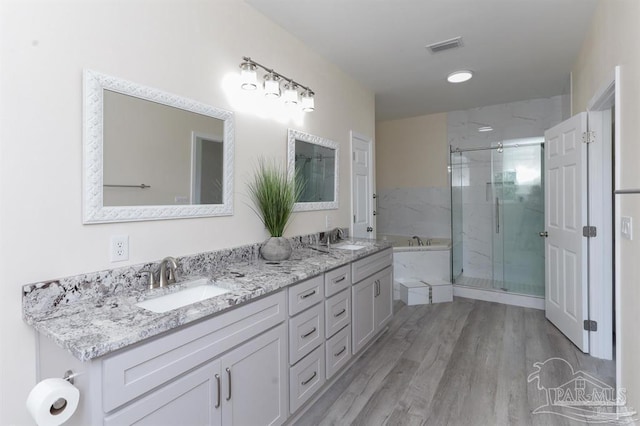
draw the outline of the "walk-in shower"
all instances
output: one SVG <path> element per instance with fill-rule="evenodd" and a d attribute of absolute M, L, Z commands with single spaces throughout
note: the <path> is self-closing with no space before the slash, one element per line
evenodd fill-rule
<path fill-rule="evenodd" d="M 457 285 L 535 296 L 544 296 L 544 240 L 538 234 L 544 227 L 543 137 L 500 141 L 484 147 L 462 148 L 451 147 L 450 156 L 451 178 L 452 252 L 452 281 Z"/>

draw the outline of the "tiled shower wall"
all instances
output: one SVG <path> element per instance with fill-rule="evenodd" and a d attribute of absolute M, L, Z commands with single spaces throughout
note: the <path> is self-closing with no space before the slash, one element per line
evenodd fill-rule
<path fill-rule="evenodd" d="M 463 153 L 465 180 L 460 193 L 454 193 L 456 220 L 462 221 L 461 234 L 452 236 L 453 246 L 454 270 L 458 267 L 464 269 L 464 275 L 477 278 L 493 279 L 494 273 L 493 250 L 494 214 L 494 200 L 488 197 L 488 184 L 492 179 L 492 151 L 476 151 Z M 453 112 L 449 113 L 447 127 L 449 145 L 454 148 L 487 147 L 500 141 L 533 137 L 542 137 L 547 129 L 561 122 L 567 114 L 568 96 L 557 96 L 551 98 L 530 100 Z M 520 235 L 539 239 L 532 229 L 527 229 L 528 233 L 522 234 L 527 227 L 522 225 Z M 512 265 L 528 275 L 527 267 L 520 260 Z M 489 125 L 495 131 L 483 133 L 478 132 L 478 127 Z M 522 215 L 529 213 L 525 207 L 519 206 L 510 207 L 513 212 L 522 210 Z M 534 214 L 543 216 L 543 211 Z M 462 262 L 456 266 L 456 261 Z"/>
<path fill-rule="evenodd" d="M 489 146 L 492 142 L 508 139 L 538 136 L 543 135 L 545 130 L 561 121 L 568 113 L 569 96 L 558 96 L 550 98 L 537 99 L 483 107 L 447 113 L 447 128 L 448 140 L 441 142 L 456 147 Z M 390 234 L 410 236 L 416 235 L 430 237 L 451 237 L 451 214 L 450 187 L 419 186 L 419 182 L 415 187 L 383 189 L 378 193 L 377 218 L 377 234 Z M 470 246 L 464 258 L 471 260 L 487 252 L 486 243 L 491 241 L 480 231 L 486 226 L 483 222 L 487 215 L 480 210 L 474 212 L 473 208 L 465 208 L 469 216 L 462 219 L 469 227 L 469 236 L 478 237 L 477 246 Z M 494 128 L 494 132 L 478 133 L 477 128 L 487 124 Z M 483 191 L 487 180 L 482 180 Z M 476 229 L 475 235 L 471 229 Z M 477 264 L 483 263 L 478 260 Z"/>

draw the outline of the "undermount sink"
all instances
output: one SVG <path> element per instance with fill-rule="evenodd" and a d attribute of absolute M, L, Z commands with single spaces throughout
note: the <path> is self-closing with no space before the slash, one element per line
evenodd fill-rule
<path fill-rule="evenodd" d="M 230 290 L 215 286 L 206 278 L 179 283 L 188 287 L 185 289 L 172 293 L 143 301 L 136 304 L 136 306 L 149 310 L 156 313 L 163 313 L 217 296 L 230 292 Z"/>
<path fill-rule="evenodd" d="M 344 244 L 342 245 L 336 245 L 335 247 L 336 249 L 351 250 L 353 251 L 358 250 L 365 248 L 366 248 L 366 246 L 355 244 Z"/>

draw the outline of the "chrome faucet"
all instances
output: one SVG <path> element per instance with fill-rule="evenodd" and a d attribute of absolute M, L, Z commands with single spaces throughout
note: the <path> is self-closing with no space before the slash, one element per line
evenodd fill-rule
<path fill-rule="evenodd" d="M 330 249 L 330 245 L 338 242 L 344 238 L 344 231 L 340 228 L 334 228 L 333 230 L 324 232 L 318 232 L 318 246 L 325 246 Z"/>
<path fill-rule="evenodd" d="M 411 238 L 417 240 L 418 246 L 424 246 L 424 242 L 419 238 L 421 237 L 415 236 L 414 236 Z"/>
<path fill-rule="evenodd" d="M 159 287 L 165 287 L 176 282 L 176 276 L 177 262 L 175 258 L 170 256 L 165 258 L 160 262 L 159 277 Z M 167 270 L 167 264 L 169 267 Z"/>

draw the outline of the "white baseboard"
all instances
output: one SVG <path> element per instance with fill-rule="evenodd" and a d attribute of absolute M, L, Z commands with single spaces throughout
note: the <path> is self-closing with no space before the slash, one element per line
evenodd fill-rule
<path fill-rule="evenodd" d="M 453 291 L 454 297 L 461 297 L 492 302 L 542 310 L 545 310 L 545 302 L 544 298 L 539 297 L 508 293 L 508 292 L 474 288 L 466 286 L 453 285 Z"/>

